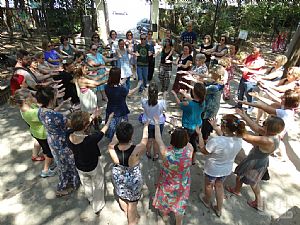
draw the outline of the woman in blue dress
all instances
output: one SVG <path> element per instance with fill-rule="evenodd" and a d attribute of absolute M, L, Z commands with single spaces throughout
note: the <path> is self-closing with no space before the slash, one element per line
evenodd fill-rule
<path fill-rule="evenodd" d="M 56 194 L 58 197 L 67 195 L 73 190 L 78 188 L 80 184 L 80 180 L 75 166 L 74 157 L 72 151 L 68 148 L 66 139 L 67 123 L 67 119 L 63 114 L 54 110 L 58 110 L 59 106 L 55 108 L 56 102 L 56 90 L 51 87 L 44 87 L 43 89 L 39 89 L 36 94 L 36 98 L 41 107 L 38 112 L 38 116 L 47 131 L 47 140 L 53 156 L 57 165 L 57 167 L 59 178 L 59 182 L 57 186 L 57 190 Z"/>

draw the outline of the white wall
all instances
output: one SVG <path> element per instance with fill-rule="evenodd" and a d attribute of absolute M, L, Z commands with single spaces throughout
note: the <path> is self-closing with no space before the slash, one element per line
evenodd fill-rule
<path fill-rule="evenodd" d="M 109 28 L 115 30 L 118 34 L 118 36 L 124 35 L 128 30 L 130 30 L 134 33 L 136 33 L 136 26 L 137 22 L 144 18 L 150 18 L 150 5 L 145 2 L 147 1 L 143 0 L 107 0 L 107 4 L 109 21 Z"/>

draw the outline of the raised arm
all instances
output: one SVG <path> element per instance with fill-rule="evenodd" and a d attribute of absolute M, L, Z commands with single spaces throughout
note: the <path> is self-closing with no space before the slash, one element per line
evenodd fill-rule
<path fill-rule="evenodd" d="M 108 146 L 108 150 L 113 162 L 116 164 L 119 164 L 119 161 L 116 153 L 114 147 L 117 143 L 118 145 L 118 140 L 116 136 L 116 134 L 115 134 L 112 140 L 109 144 Z"/>
<path fill-rule="evenodd" d="M 244 111 L 240 109 L 236 109 L 236 113 L 241 116 L 242 119 L 245 120 L 245 121 L 253 131 L 259 134 L 264 135 L 265 131 L 260 125 L 255 122 L 249 117 L 246 115 Z"/>
<path fill-rule="evenodd" d="M 217 124 L 217 122 L 216 118 L 211 118 L 213 119 L 209 119 L 209 122 L 214 130 L 215 130 L 218 136 L 222 136 L 223 134 L 223 133 L 221 129 Z"/>
<path fill-rule="evenodd" d="M 161 155 L 163 158 L 164 159 L 166 155 L 166 147 L 162 139 L 160 129 L 159 118 L 158 116 L 154 116 L 155 126 L 155 139 L 159 147 L 159 148 Z"/>
<path fill-rule="evenodd" d="M 177 104 L 179 105 L 181 103 L 180 100 L 177 95 L 175 91 L 173 89 L 171 92 L 173 95 Z"/>
<path fill-rule="evenodd" d="M 149 122 L 144 123 L 143 134 L 141 141 L 140 142 L 135 148 L 132 154 L 133 157 L 130 157 L 130 164 L 136 164 L 136 162 L 138 162 L 141 156 L 144 155 L 146 148 L 146 147 L 148 140 L 148 128 Z"/>

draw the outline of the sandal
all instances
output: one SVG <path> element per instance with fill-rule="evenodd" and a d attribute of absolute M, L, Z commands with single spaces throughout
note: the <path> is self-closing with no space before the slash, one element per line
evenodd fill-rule
<path fill-rule="evenodd" d="M 216 205 L 214 206 L 212 206 L 212 208 L 217 216 L 220 217 L 221 217 L 222 213 L 222 212 L 218 210 Z"/>
<path fill-rule="evenodd" d="M 247 201 L 247 204 L 251 207 L 259 211 L 263 211 L 263 209 L 259 207 L 258 208 L 258 204 L 255 200 L 253 201 Z"/>
<path fill-rule="evenodd" d="M 159 155 L 160 154 L 156 153 L 153 158 L 153 161 L 157 161 L 159 159 Z"/>
<path fill-rule="evenodd" d="M 32 156 L 31 160 L 34 161 L 44 161 L 45 159 L 45 157 L 43 156 L 35 156 L 37 157 Z"/>
<path fill-rule="evenodd" d="M 146 155 L 148 159 L 151 159 L 151 153 L 147 151 L 146 150 Z"/>
<path fill-rule="evenodd" d="M 61 190 L 63 191 L 56 191 L 56 197 L 62 197 L 67 195 L 70 193 L 66 190 Z"/>
<path fill-rule="evenodd" d="M 241 193 L 236 192 L 234 189 L 234 188 L 226 186 L 225 189 L 232 194 L 236 195 L 237 196 L 241 197 Z"/>
<path fill-rule="evenodd" d="M 210 208 L 210 204 L 205 202 L 204 198 L 204 194 L 200 194 L 199 197 L 201 201 L 206 208 Z"/>

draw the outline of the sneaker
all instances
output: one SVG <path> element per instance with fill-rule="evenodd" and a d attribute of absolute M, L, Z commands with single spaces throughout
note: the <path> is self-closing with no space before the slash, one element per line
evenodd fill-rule
<path fill-rule="evenodd" d="M 53 171 L 54 171 L 54 170 L 57 166 L 55 162 L 53 161 L 49 167 L 50 170 Z"/>
<path fill-rule="evenodd" d="M 44 170 L 42 171 L 40 175 L 42 178 L 51 177 L 56 175 L 56 172 L 49 169 L 47 169 L 49 170 L 45 172 Z"/>
<path fill-rule="evenodd" d="M 247 112 L 248 116 L 249 115 L 253 112 L 254 108 L 255 107 L 248 107 Z"/>

